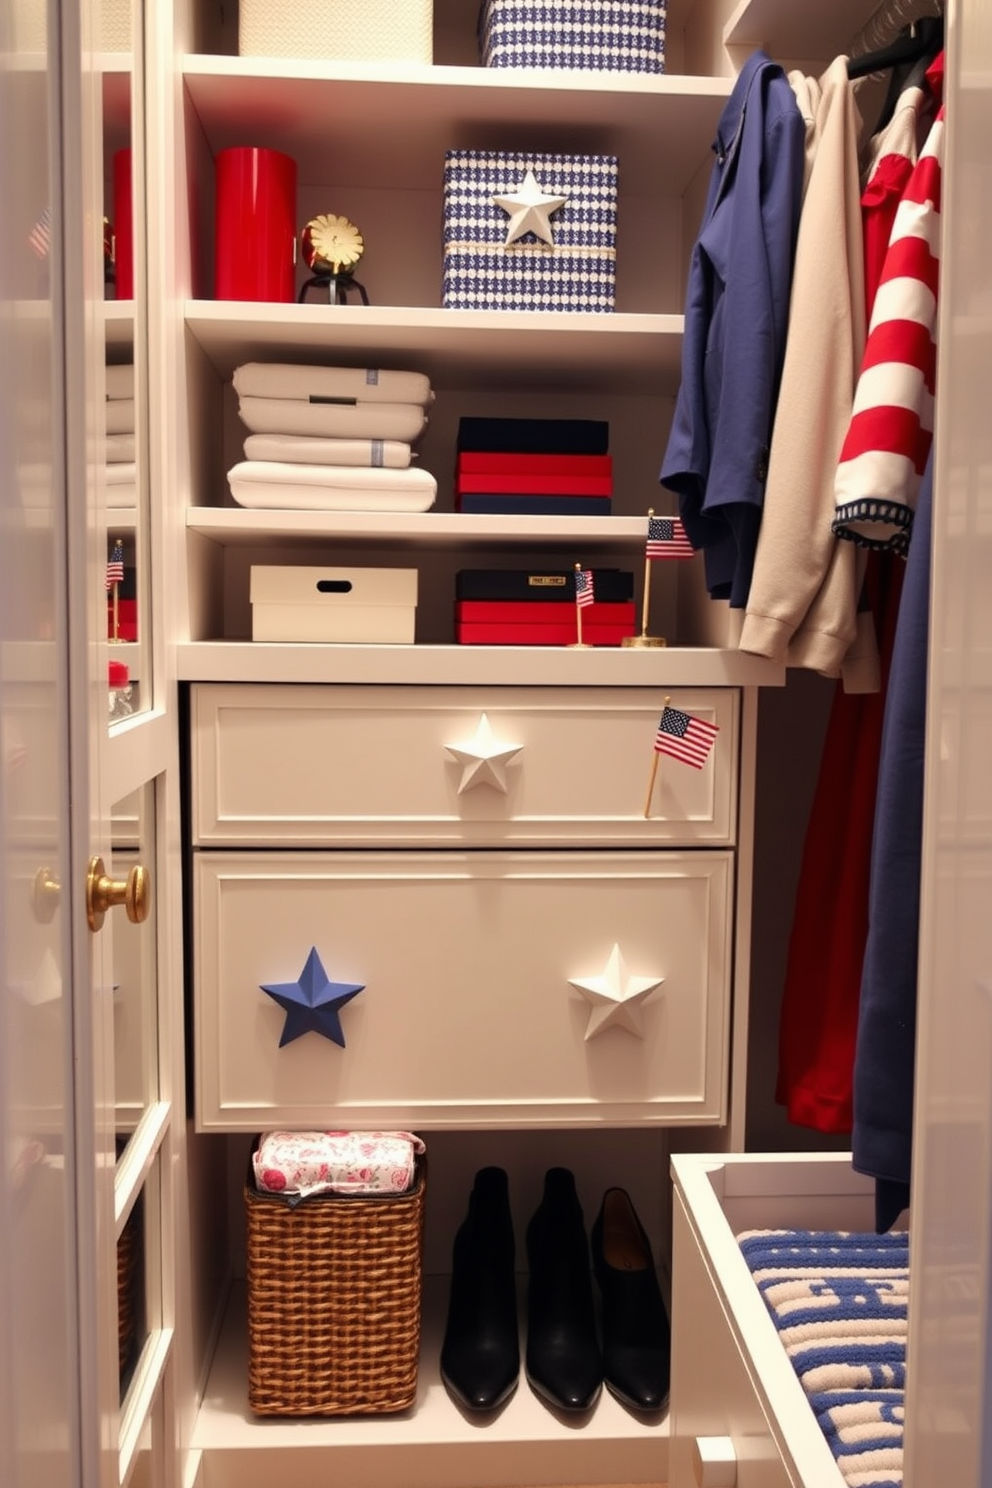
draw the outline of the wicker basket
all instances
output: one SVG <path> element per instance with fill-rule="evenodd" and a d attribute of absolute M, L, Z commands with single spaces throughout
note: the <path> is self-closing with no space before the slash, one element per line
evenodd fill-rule
<path fill-rule="evenodd" d="M 402 1411 L 414 1403 L 417 1389 L 421 1317 L 423 1223 L 427 1166 L 422 1156 L 418 1158 L 413 1188 L 399 1195 L 312 1195 L 292 1205 L 283 1197 L 258 1191 L 250 1167 L 246 1187 L 249 1366 L 248 1394 L 251 1411 L 265 1415 L 315 1415 L 376 1414 Z"/>

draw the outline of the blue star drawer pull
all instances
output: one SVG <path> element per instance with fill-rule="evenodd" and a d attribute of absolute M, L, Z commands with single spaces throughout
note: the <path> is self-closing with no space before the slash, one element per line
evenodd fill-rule
<path fill-rule="evenodd" d="M 312 946 L 303 969 L 295 982 L 272 984 L 260 984 L 260 988 L 271 997 L 284 1009 L 286 1016 L 279 1047 L 284 1046 L 308 1032 L 315 1032 L 345 1048 L 345 1039 L 340 1020 L 340 1009 L 365 989 L 363 984 L 336 983 L 328 979 L 316 948 Z"/>

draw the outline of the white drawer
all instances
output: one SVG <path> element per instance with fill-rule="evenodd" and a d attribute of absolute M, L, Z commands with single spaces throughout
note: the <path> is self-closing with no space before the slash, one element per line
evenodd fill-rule
<path fill-rule="evenodd" d="M 732 861 L 730 852 L 308 853 L 195 853 L 194 958 L 198 1127 L 227 1130 L 335 1124 L 418 1128 L 721 1122 L 727 1089 Z M 287 1014 L 261 987 L 295 982 L 314 946 L 329 981 L 364 987 L 339 1013 L 344 1047 L 313 1030 L 279 1047 Z M 614 1020 L 592 1033 L 604 1010 L 628 1017 L 636 1032 Z M 572 985 L 572 980 L 595 981 L 603 997 Z M 613 976 L 613 946 L 619 946 L 622 974 Z M 638 1003 L 615 995 L 644 991 Z"/>
<path fill-rule="evenodd" d="M 874 1184 L 852 1171 L 849 1154 L 727 1156 L 675 1156 L 672 1162 L 675 1190 L 672 1278 L 673 1330 L 670 1460 L 669 1488 L 699 1488 L 698 1442 L 707 1438 L 729 1438 L 736 1463 L 735 1488 L 844 1488 L 844 1481 L 734 1237 L 746 1228 L 874 1229 Z"/>
<path fill-rule="evenodd" d="M 193 827 L 197 845 L 320 846 L 495 846 L 731 844 L 735 837 L 739 699 L 736 689 L 683 689 L 672 695 L 672 705 L 719 725 L 720 733 L 701 770 L 654 752 L 654 740 L 666 694 L 648 689 L 532 689 L 203 684 L 192 687 Z M 645 816 L 652 763 L 658 761 L 649 817 Z"/>

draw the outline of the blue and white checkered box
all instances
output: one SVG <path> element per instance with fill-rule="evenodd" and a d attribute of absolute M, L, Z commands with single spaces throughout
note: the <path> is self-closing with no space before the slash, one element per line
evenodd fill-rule
<path fill-rule="evenodd" d="M 486 67 L 585 69 L 659 74 L 664 72 L 667 0 L 483 0 L 479 20 L 480 59 Z"/>
<path fill-rule="evenodd" d="M 616 217 L 618 162 L 616 157 L 514 151 L 494 152 L 450 151 L 445 155 L 442 304 L 445 308 L 514 310 L 610 312 L 614 309 Z M 543 216 L 553 241 L 548 243 L 532 230 L 507 243 L 514 214 L 495 199 L 533 194 L 534 184 L 540 197 L 565 199 Z"/>

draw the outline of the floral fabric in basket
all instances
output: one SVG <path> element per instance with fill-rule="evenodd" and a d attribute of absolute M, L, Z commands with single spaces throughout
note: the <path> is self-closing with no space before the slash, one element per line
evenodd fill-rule
<path fill-rule="evenodd" d="M 416 1156 L 426 1151 L 422 1139 L 407 1132 L 342 1132 L 274 1132 L 263 1135 L 253 1156 L 254 1175 L 258 1190 L 299 1198 L 322 1192 L 358 1194 L 405 1192 L 413 1185 Z"/>

